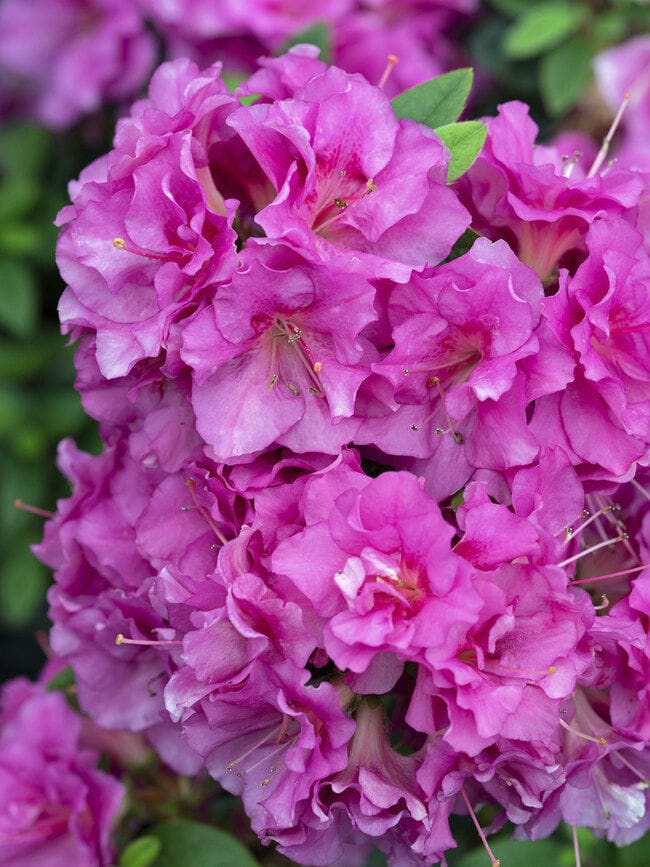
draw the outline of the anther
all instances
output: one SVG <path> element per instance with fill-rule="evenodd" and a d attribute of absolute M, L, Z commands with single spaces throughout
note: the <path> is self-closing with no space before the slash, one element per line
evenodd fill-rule
<path fill-rule="evenodd" d="M 609 599 L 606 594 L 601 594 L 601 604 L 597 606 L 594 606 L 594 611 L 598 611 L 606 609 L 610 605 Z"/>
<path fill-rule="evenodd" d="M 565 545 L 573 537 L 582 531 L 594 521 L 601 516 L 603 516 L 611 512 L 620 510 L 620 504 L 612 504 L 602 508 L 598 511 L 590 516 L 582 524 L 575 528 L 568 528 L 568 536 L 565 541 Z M 588 516 L 590 515 L 589 511 L 585 510 Z"/>
<path fill-rule="evenodd" d="M 172 257 L 145 250 L 138 249 L 125 243 L 125 239 L 120 237 L 115 237 L 113 240 L 113 246 L 117 249 L 146 258 L 165 262 L 170 261 Z"/>
<path fill-rule="evenodd" d="M 406 376 L 407 376 L 410 374 L 410 370 L 407 368 L 406 367 L 403 371 L 403 375 Z"/>
<path fill-rule="evenodd" d="M 398 57 L 393 54 L 389 54 L 387 58 L 387 64 L 378 83 L 378 88 L 383 89 L 394 67 L 398 62 Z"/>
<path fill-rule="evenodd" d="M 419 430 L 419 426 L 416 424 L 412 424 L 409 428 L 413 431 L 417 431 Z"/>
<path fill-rule="evenodd" d="M 333 201 L 336 206 L 337 207 L 342 210 L 346 209 L 350 203 L 348 201 L 340 197 L 335 197 Z"/>
<path fill-rule="evenodd" d="M 316 374 L 320 374 L 323 368 L 323 363 L 319 361 L 315 361 L 313 365 L 313 369 Z"/>
<path fill-rule="evenodd" d="M 573 171 L 575 167 L 578 163 L 582 156 L 582 152 L 578 151 L 575 151 L 572 157 L 565 162 L 563 167 L 562 174 L 566 179 L 570 178 Z"/>

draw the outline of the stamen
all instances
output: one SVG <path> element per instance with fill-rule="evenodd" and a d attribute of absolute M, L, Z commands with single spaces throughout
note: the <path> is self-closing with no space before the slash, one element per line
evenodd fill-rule
<path fill-rule="evenodd" d="M 226 770 L 231 772 L 255 751 L 266 743 L 273 737 L 273 744 L 279 744 L 279 748 L 275 750 L 269 755 L 263 757 L 262 761 L 267 761 L 283 749 L 286 745 L 286 730 L 291 720 L 292 719 L 283 713 L 283 718 L 277 732 L 267 730 L 263 737 L 242 754 L 226 766 Z M 247 770 L 238 771 L 236 776 L 244 776 L 248 771 L 252 770 L 261 763 L 258 762 Z"/>
<path fill-rule="evenodd" d="M 574 825 L 572 825 L 572 833 L 573 843 L 575 862 L 575 867 L 581 867 L 581 862 L 579 846 L 578 838 L 577 833 L 577 827 Z"/>
<path fill-rule="evenodd" d="M 198 501 L 196 494 L 196 481 L 192 478 L 187 478 L 185 483 L 190 492 L 193 501 L 199 512 L 221 542 L 225 545 L 228 541 L 217 526 L 208 510 Z"/>
<path fill-rule="evenodd" d="M 122 633 L 116 635 L 115 640 L 115 644 L 119 646 L 124 644 L 142 646 L 182 646 L 183 642 L 179 640 L 137 640 L 126 638 Z"/>
<path fill-rule="evenodd" d="M 389 54 L 387 58 L 387 64 L 378 83 L 377 87 L 381 89 L 384 87 L 387 82 L 394 67 L 398 62 L 398 57 L 393 54 Z"/>
<path fill-rule="evenodd" d="M 616 539 L 608 539 L 574 555 L 571 557 L 557 564 L 560 567 L 564 567 L 604 547 L 627 541 L 629 537 L 627 533 L 619 535 Z"/>
<path fill-rule="evenodd" d="M 599 576 L 574 580 L 570 582 L 570 586 L 584 584 L 622 576 L 638 572 L 650 567 L 650 564 L 644 564 L 639 566 Z"/>
<path fill-rule="evenodd" d="M 601 604 L 597 606 L 594 606 L 594 611 L 598 611 L 606 609 L 610 603 L 609 599 L 606 594 L 601 594 Z"/>
<path fill-rule="evenodd" d="M 51 511 L 46 510 L 39 507 L 29 505 L 19 499 L 15 499 L 13 504 L 15 508 L 44 518 L 51 519 L 56 518 L 56 513 Z"/>
<path fill-rule="evenodd" d="M 305 370 L 312 383 L 308 388 L 311 393 L 319 397 L 325 397 L 325 391 L 318 375 L 323 367 L 322 362 L 315 360 L 308 345 L 302 335 L 302 330 L 292 323 L 277 317 L 274 323 L 274 331 L 272 338 L 282 337 L 297 350 L 297 360 Z M 300 391 L 297 386 L 283 378 L 286 387 L 296 396 L 300 395 Z M 271 352 L 272 364 L 275 365 L 276 351 L 276 345 L 274 341 Z M 269 388 L 273 388 L 279 377 L 275 373 L 271 378 Z"/>
<path fill-rule="evenodd" d="M 559 718 L 559 723 L 564 729 L 578 737 L 600 745 L 607 745 L 607 740 L 603 737 L 595 737 L 582 732 L 569 725 L 565 720 Z"/>
<path fill-rule="evenodd" d="M 574 532 L 572 525 L 580 518 L 577 518 L 572 521 L 570 525 L 563 528 L 555 532 L 554 536 L 557 537 L 564 533 L 565 534 L 570 537 Z M 583 509 L 579 517 L 585 518 L 589 517 L 590 513 L 589 509 Z"/>
<path fill-rule="evenodd" d="M 619 511 L 621 507 L 619 504 L 612 504 L 602 508 L 576 528 L 568 530 L 568 536 L 564 544 L 566 544 L 575 536 L 583 530 L 599 517 L 613 511 Z"/>
<path fill-rule="evenodd" d="M 596 157 L 587 175 L 588 179 L 592 178 L 599 170 L 608 153 L 611 142 L 627 106 L 631 98 L 631 94 L 629 92 L 624 95 L 623 100 L 613 121 L 608 132 L 605 137 L 599 152 Z"/>
<path fill-rule="evenodd" d="M 449 428 L 447 432 L 441 429 L 436 429 L 436 433 L 440 433 L 451 432 L 454 439 L 458 445 L 463 443 L 463 436 L 454 430 L 453 424 L 446 408 L 445 396 L 441 381 L 438 376 L 434 376 L 429 379 L 428 384 L 435 385 L 439 392 Z"/>
<path fill-rule="evenodd" d="M 165 262 L 172 261 L 172 257 L 167 255 L 163 255 L 144 250 L 140 250 L 127 244 L 123 238 L 119 237 L 115 237 L 113 240 L 113 245 L 116 249 L 125 251 L 134 255 L 140 256 L 145 258 L 157 260 Z"/>
<path fill-rule="evenodd" d="M 460 791 L 469 814 L 471 818 L 483 845 L 487 853 L 491 860 L 491 867 L 500 867 L 500 860 L 496 858 L 488 843 L 487 839 L 465 792 L 463 787 Z"/>
<path fill-rule="evenodd" d="M 543 677 L 557 673 L 557 667 L 553 665 L 544 670 L 534 671 L 529 671 L 507 666 L 490 658 L 486 658 L 486 662 L 506 672 L 521 675 L 527 677 Z"/>

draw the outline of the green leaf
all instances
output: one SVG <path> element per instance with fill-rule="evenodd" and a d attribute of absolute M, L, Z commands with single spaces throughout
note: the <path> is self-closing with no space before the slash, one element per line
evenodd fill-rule
<path fill-rule="evenodd" d="M 451 499 L 451 508 L 455 511 L 463 504 L 464 498 L 465 488 L 463 487 L 454 494 Z"/>
<path fill-rule="evenodd" d="M 491 6 L 499 12 L 510 17 L 514 17 L 530 8 L 531 4 L 530 0 L 489 0 L 489 5 Z"/>
<path fill-rule="evenodd" d="M 226 73 L 222 73 L 222 79 L 230 91 L 234 93 L 236 89 L 242 82 L 247 80 L 248 76 L 247 74 Z M 254 93 L 246 96 L 239 96 L 239 102 L 243 105 L 251 105 L 259 98 L 259 94 Z"/>
<path fill-rule="evenodd" d="M 547 867 L 558 863 L 558 857 L 562 848 L 556 841 L 546 839 L 533 842 L 512 840 L 502 840 L 490 841 L 490 845 L 496 858 L 500 860 L 503 865 L 509 867 Z M 478 847 L 455 862 L 455 867 L 485 867 L 487 860 L 486 853 L 482 847 Z"/>
<path fill-rule="evenodd" d="M 575 104 L 584 91 L 592 76 L 592 51 L 588 42 L 578 35 L 562 43 L 542 58 L 540 66 L 540 88 L 545 107 L 550 114 L 557 116 L 565 113 Z"/>
<path fill-rule="evenodd" d="M 444 264 L 452 261 L 467 253 L 472 247 L 477 238 L 480 237 L 479 234 L 469 227 L 454 244 L 450 253 L 447 258 L 438 264 Z"/>
<path fill-rule="evenodd" d="M 181 820 L 158 826 L 151 832 L 161 843 L 161 850 L 152 867 L 217 867 L 261 867 L 248 850 L 234 837 L 222 830 L 201 823 L 185 820 Z"/>
<path fill-rule="evenodd" d="M 536 56 L 546 50 L 555 46 L 575 32 L 586 19 L 588 12 L 586 7 L 576 3 L 558 2 L 554 0 L 533 7 L 521 14 L 507 32 L 504 43 L 504 51 L 507 56 L 518 59 Z"/>
<path fill-rule="evenodd" d="M 52 692 L 56 691 L 65 692 L 75 685 L 75 677 L 72 669 L 68 666 L 60 671 L 52 678 L 48 682 L 46 688 L 48 692 Z"/>
<path fill-rule="evenodd" d="M 161 850 L 161 843 L 159 839 L 153 836 L 144 836 L 130 843 L 122 853 L 119 862 L 119 867 L 150 867 L 158 856 Z"/>
<path fill-rule="evenodd" d="M 465 121 L 467 122 L 454 123 L 436 128 L 435 132 L 447 146 L 451 152 L 451 160 L 449 166 L 447 179 L 449 183 L 461 176 L 473 163 L 482 149 L 487 133 L 486 125 L 479 121 Z"/>
<path fill-rule="evenodd" d="M 27 336 L 33 333 L 37 324 L 38 306 L 38 295 L 33 272 L 24 264 L 16 260 L 5 259 L 0 261 L 0 325 L 16 336 Z"/>
<path fill-rule="evenodd" d="M 75 676 L 71 668 L 66 667 L 51 679 L 47 684 L 46 688 L 48 692 L 58 692 L 62 693 L 65 699 L 72 709 L 79 713 L 80 709 L 77 697 Z"/>
<path fill-rule="evenodd" d="M 408 118 L 435 128 L 452 123 L 457 120 L 464 108 L 472 86 L 474 71 L 470 68 L 461 68 L 442 75 L 407 90 L 392 99 L 392 105 L 398 119 Z"/>
<path fill-rule="evenodd" d="M 282 48 L 279 53 L 283 54 L 296 45 L 306 43 L 315 45 L 319 48 L 320 54 L 320 59 L 326 63 L 331 62 L 331 47 L 332 41 L 330 28 L 326 22 L 317 22 L 311 26 L 288 40 Z"/>

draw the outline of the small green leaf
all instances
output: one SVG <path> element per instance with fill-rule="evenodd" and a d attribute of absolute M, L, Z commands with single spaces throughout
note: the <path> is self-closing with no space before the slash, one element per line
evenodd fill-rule
<path fill-rule="evenodd" d="M 452 496 L 451 501 L 451 508 L 455 511 L 463 504 L 464 498 L 465 488 L 463 487 Z"/>
<path fill-rule="evenodd" d="M 247 80 L 248 75 L 231 73 L 222 73 L 222 79 L 232 94 L 235 93 L 236 89 L 242 82 Z M 251 105 L 259 98 L 259 94 L 255 93 L 239 97 L 239 102 L 243 105 Z"/>
<path fill-rule="evenodd" d="M 392 99 L 392 105 L 398 119 L 408 118 L 435 128 L 452 123 L 457 120 L 464 108 L 472 86 L 474 71 L 470 68 L 461 68 L 442 75 L 407 90 Z"/>
<path fill-rule="evenodd" d="M 542 58 L 540 66 L 540 88 L 545 107 L 550 114 L 557 116 L 567 112 L 577 102 L 592 77 L 592 51 L 588 42 L 578 35 L 559 45 Z"/>
<path fill-rule="evenodd" d="M 447 146 L 451 152 L 451 160 L 449 165 L 447 181 L 449 183 L 461 176 L 473 163 L 482 149 L 487 133 L 486 125 L 479 121 L 465 121 L 467 122 L 454 123 L 436 128 L 435 132 Z"/>
<path fill-rule="evenodd" d="M 444 264 L 452 261 L 467 253 L 472 247 L 477 238 L 480 237 L 479 234 L 469 227 L 454 244 L 448 257 L 438 264 Z"/>
<path fill-rule="evenodd" d="M 25 265 L 18 260 L 6 259 L 0 261 L 0 325 L 16 336 L 27 336 L 33 333 L 37 324 L 38 302 L 38 295 L 33 272 Z"/>
<path fill-rule="evenodd" d="M 331 59 L 331 47 L 332 41 L 330 29 L 327 23 L 323 22 L 317 22 L 298 34 L 289 39 L 282 48 L 279 53 L 281 54 L 285 53 L 291 48 L 299 44 L 312 44 L 317 46 L 320 51 L 320 59 L 328 64 Z"/>
<path fill-rule="evenodd" d="M 122 852 L 119 862 L 119 867 L 150 867 L 158 856 L 161 850 L 161 843 L 159 839 L 153 836 L 144 836 L 129 844 L 126 849 Z"/>
<path fill-rule="evenodd" d="M 505 35 L 504 50 L 506 55 L 517 59 L 531 57 L 557 45 L 575 32 L 586 19 L 588 12 L 586 7 L 577 3 L 558 2 L 554 0 L 533 7 L 520 15 Z"/>
<path fill-rule="evenodd" d="M 80 711 L 79 705 L 77 697 L 75 676 L 71 668 L 66 667 L 51 679 L 47 684 L 46 688 L 48 692 L 61 692 L 71 708 L 77 712 Z"/>
<path fill-rule="evenodd" d="M 161 850 L 152 867 L 217 867 L 261 867 L 248 850 L 234 837 L 220 829 L 189 820 L 180 820 L 157 826 L 151 833 L 161 842 Z"/>
<path fill-rule="evenodd" d="M 68 666 L 60 671 L 52 678 L 48 682 L 46 688 L 48 692 L 52 692 L 57 691 L 64 692 L 75 685 L 75 677 L 72 669 Z"/>

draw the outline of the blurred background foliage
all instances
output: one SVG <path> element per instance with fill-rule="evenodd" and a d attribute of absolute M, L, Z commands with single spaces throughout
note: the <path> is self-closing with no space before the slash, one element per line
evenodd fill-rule
<path fill-rule="evenodd" d="M 56 445 L 63 436 L 72 436 L 85 450 L 99 451 L 99 442 L 93 423 L 85 417 L 73 387 L 72 351 L 59 334 L 55 307 L 63 287 L 54 262 L 56 235 L 53 221 L 59 208 L 67 202 L 66 185 L 86 164 L 109 148 L 117 109 L 109 105 L 100 116 L 91 117 L 64 133 L 53 133 L 32 124 L 5 122 L 0 130 L 0 492 L 0 674 L 3 679 L 21 673 L 36 676 L 44 658 L 37 637 L 47 630 L 45 595 L 49 580 L 47 572 L 32 556 L 28 547 L 40 539 L 43 518 L 15 506 L 16 500 L 45 509 L 54 509 L 57 498 L 67 495 L 67 487 L 55 468 Z M 632 36 L 650 31 L 650 5 L 640 0 L 486 0 L 479 13 L 454 34 L 467 64 L 475 67 L 477 84 L 471 108 L 472 117 L 495 112 L 497 104 L 511 98 L 527 101 L 544 138 L 565 128 L 580 129 L 602 137 L 611 117 L 593 88 L 592 56 Z M 504 867 L 568 867 L 576 862 L 570 829 L 564 829 L 551 839 L 534 843 L 511 841 L 509 830 L 494 838 L 494 852 Z M 579 830 L 582 867 L 635 867 L 650 863 L 650 836 L 622 850 Z M 172 867 L 182 864 L 173 846 L 153 834 L 128 846 L 121 858 L 121 867 Z M 196 851 L 193 866 L 224 864 L 223 835 L 188 823 L 181 838 Z M 455 819 L 459 848 L 449 855 L 449 867 L 484 867 L 488 861 L 468 818 Z M 230 864 L 251 867 L 259 857 L 267 865 L 289 864 L 286 859 L 259 847 L 242 814 L 240 837 L 249 848 L 234 847 Z M 317 25 L 291 41 L 316 41 L 325 57 L 332 58 L 330 35 L 325 25 Z M 237 809 L 228 795 L 214 802 L 224 815 L 209 818 L 232 831 Z M 181 799 L 176 815 L 194 816 L 194 798 Z M 368 867 L 382 867 L 386 861 L 377 852 L 368 860 Z"/>

